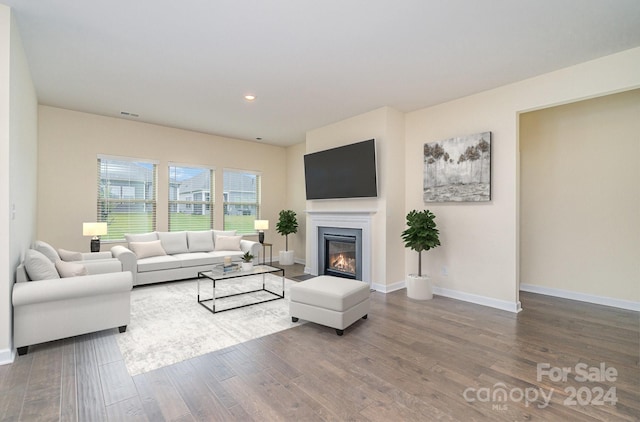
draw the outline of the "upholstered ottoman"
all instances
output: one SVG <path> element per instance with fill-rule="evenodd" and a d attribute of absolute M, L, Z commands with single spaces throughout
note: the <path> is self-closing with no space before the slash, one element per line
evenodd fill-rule
<path fill-rule="evenodd" d="M 293 284 L 290 290 L 290 313 L 293 322 L 303 319 L 308 321 L 335 328 L 338 335 L 342 335 L 345 329 L 360 318 L 367 319 L 370 303 L 370 289 L 367 283 L 360 281 L 330 276 L 320 276 L 299 283 Z"/>

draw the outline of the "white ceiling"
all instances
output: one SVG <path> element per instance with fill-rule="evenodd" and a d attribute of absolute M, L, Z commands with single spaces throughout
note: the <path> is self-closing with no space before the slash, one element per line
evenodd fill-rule
<path fill-rule="evenodd" d="M 53 106 L 120 118 L 122 110 L 140 115 L 135 120 L 248 140 L 263 138 L 262 142 L 277 145 L 290 145 L 304 141 L 306 131 L 387 105 L 407 112 L 513 82 L 640 45 L 640 0 L 183 0 L 0 0 L 12 8 L 21 34 L 40 103 Z M 244 101 L 243 96 L 251 92 L 258 97 L 252 104 Z"/>

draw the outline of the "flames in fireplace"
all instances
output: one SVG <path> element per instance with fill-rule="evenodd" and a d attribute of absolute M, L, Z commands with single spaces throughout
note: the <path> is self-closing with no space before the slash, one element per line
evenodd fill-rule
<path fill-rule="evenodd" d="M 356 274 L 356 259 L 347 255 L 342 253 L 330 255 L 329 262 L 329 268 L 335 270 L 351 274 Z"/>
<path fill-rule="evenodd" d="M 355 277 L 357 270 L 356 249 L 355 238 L 342 236 L 341 237 L 329 235 L 325 239 L 327 243 L 326 254 L 327 273 L 351 278 Z"/>
<path fill-rule="evenodd" d="M 356 228 L 332 227 L 318 227 L 318 275 L 327 275 L 351 279 L 362 280 L 363 265 L 362 258 L 362 229 Z"/>

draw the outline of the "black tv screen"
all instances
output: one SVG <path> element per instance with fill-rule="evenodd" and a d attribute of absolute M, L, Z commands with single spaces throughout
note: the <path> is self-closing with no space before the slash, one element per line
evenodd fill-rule
<path fill-rule="evenodd" d="M 331 149 L 304 155 L 306 195 L 307 200 L 348 198 L 377 197 L 376 156 L 375 139 L 364 141 Z"/>

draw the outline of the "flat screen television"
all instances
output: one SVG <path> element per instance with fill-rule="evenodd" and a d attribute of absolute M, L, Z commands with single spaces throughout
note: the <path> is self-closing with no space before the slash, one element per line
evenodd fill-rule
<path fill-rule="evenodd" d="M 304 155 L 304 160 L 306 195 L 307 200 L 351 198 L 377 197 L 377 180 L 375 139 L 365 141 Z"/>

